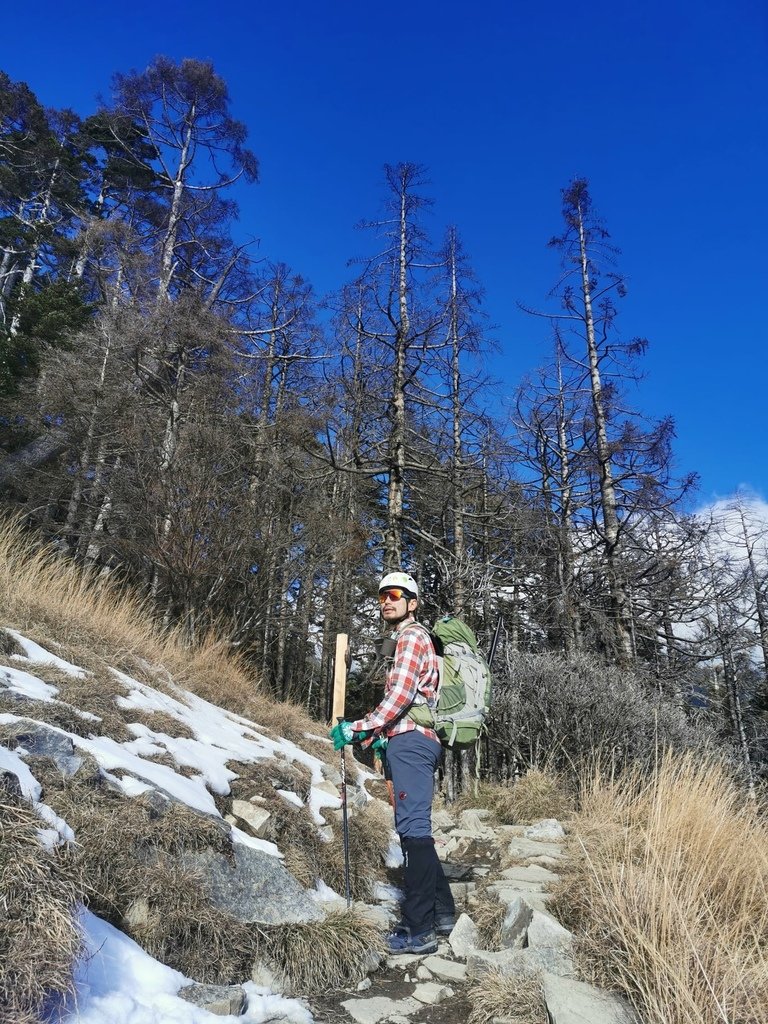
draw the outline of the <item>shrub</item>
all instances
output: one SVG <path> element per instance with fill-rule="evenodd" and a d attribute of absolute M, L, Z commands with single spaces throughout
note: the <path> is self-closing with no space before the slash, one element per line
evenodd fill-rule
<path fill-rule="evenodd" d="M 518 760 L 525 766 L 547 765 L 550 769 L 577 777 L 581 768 L 592 762 L 596 751 L 605 751 L 614 763 L 652 762 L 659 749 L 669 747 L 679 750 L 712 747 L 715 742 L 713 735 L 703 726 L 693 726 L 682 701 L 661 693 L 639 670 L 605 665 L 581 656 L 568 659 L 549 653 L 512 655 L 507 678 L 497 682 L 489 724 L 489 737 L 495 747 L 513 750 Z"/>

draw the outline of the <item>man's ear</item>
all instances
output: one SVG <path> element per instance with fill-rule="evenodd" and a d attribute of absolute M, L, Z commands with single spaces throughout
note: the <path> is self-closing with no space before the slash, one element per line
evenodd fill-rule
<path fill-rule="evenodd" d="M 407 603 L 408 613 L 415 612 L 418 605 L 418 600 L 414 598 L 409 598 Z"/>

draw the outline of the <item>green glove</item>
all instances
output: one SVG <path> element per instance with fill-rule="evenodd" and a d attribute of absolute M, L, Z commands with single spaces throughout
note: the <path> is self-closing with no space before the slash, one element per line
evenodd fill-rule
<path fill-rule="evenodd" d="M 333 740 L 334 750 L 341 750 L 344 746 L 353 742 L 355 735 L 349 722 L 342 720 L 329 731 L 329 737 Z"/>
<path fill-rule="evenodd" d="M 379 734 L 374 740 L 371 745 L 373 751 L 383 758 L 385 757 L 386 751 L 388 744 L 388 737 Z"/>

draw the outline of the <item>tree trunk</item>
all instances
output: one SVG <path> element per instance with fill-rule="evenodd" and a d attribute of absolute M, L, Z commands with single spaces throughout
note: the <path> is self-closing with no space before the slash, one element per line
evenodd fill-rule
<path fill-rule="evenodd" d="M 384 551 L 384 567 L 388 570 L 400 569 L 402 562 L 402 540 L 404 496 L 406 415 L 405 385 L 406 373 L 406 359 L 410 338 L 410 326 L 408 304 L 407 253 L 407 228 L 406 209 L 407 187 L 406 176 L 402 173 L 400 183 L 399 256 L 398 261 L 398 319 L 396 330 L 391 402 L 391 422 L 387 457 L 388 471 L 387 518 Z"/>
<path fill-rule="evenodd" d="M 581 280 L 581 286 L 586 334 L 591 395 L 596 434 L 605 553 L 618 660 L 623 663 L 631 662 L 633 654 L 631 631 L 631 621 L 626 590 L 623 581 L 619 557 L 619 525 L 616 494 L 613 478 L 611 455 L 609 443 L 593 311 L 588 254 L 583 220 L 580 207 L 578 224 Z"/>

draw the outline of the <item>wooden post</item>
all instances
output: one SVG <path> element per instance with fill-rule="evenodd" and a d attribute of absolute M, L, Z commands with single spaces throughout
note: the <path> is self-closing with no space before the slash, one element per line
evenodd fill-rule
<path fill-rule="evenodd" d="M 335 725 L 339 718 L 344 718 L 345 708 L 347 670 L 349 650 L 348 643 L 348 634 L 342 633 L 337 634 L 334 663 L 334 680 L 331 724 Z"/>

